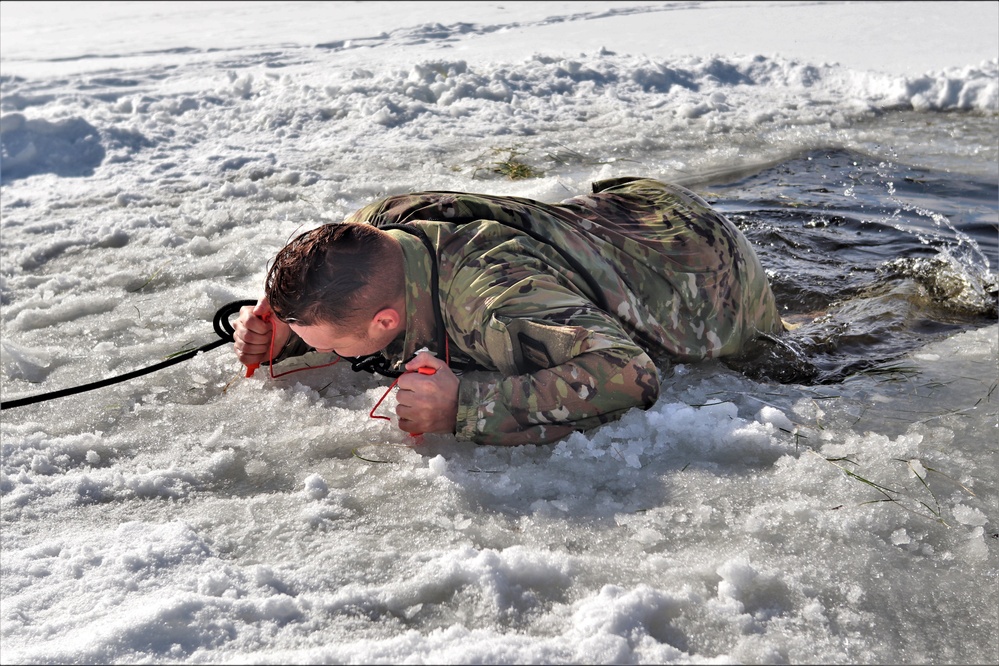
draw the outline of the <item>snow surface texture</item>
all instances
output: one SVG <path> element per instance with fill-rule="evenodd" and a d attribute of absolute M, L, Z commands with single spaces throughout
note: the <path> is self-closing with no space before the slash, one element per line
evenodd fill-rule
<path fill-rule="evenodd" d="M 3 538 L 0 618 L 5 662 L 466 663 L 994 662 L 997 654 L 996 326 L 952 336 L 912 354 L 902 377 L 858 377 L 835 387 L 762 386 L 713 364 L 678 367 L 656 407 L 551 446 L 495 449 L 428 435 L 417 447 L 392 424 L 367 418 L 387 383 L 338 366 L 277 380 L 244 378 L 226 349 L 117 387 L 3 413 L 0 488 Z M 586 190 L 590 180 L 632 173 L 691 183 L 814 147 L 843 146 L 901 161 L 995 178 L 999 6 L 994 3 L 239 3 L 2 4 L 2 375 L 5 400 L 123 373 L 211 339 L 210 318 L 223 302 L 258 296 L 267 261 L 291 236 L 387 194 L 422 189 L 485 191 L 556 201 Z M 508 156 L 519 156 L 546 173 L 525 181 L 500 180 L 491 169 Z"/>

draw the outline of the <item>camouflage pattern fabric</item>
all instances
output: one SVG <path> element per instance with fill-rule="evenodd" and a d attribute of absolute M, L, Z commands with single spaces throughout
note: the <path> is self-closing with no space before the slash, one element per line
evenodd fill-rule
<path fill-rule="evenodd" d="M 457 436 L 484 444 L 544 443 L 615 419 L 633 407 L 649 408 L 658 398 L 661 372 L 671 364 L 736 354 L 759 333 L 773 334 L 784 330 L 764 271 L 743 233 L 696 195 L 681 187 L 648 179 L 622 178 L 593 183 L 593 193 L 550 205 L 522 198 L 451 192 L 424 192 L 390 197 L 357 211 L 345 221 L 377 225 L 410 224 L 423 228 L 438 253 L 439 293 L 449 349 L 434 351 L 453 360 L 470 360 L 488 372 L 461 375 Z M 419 347 L 435 348 L 437 336 L 426 314 L 432 310 L 430 267 L 433 260 L 419 239 L 399 229 L 389 231 L 403 246 L 407 284 L 407 333 L 383 352 L 395 364 L 405 363 Z"/>

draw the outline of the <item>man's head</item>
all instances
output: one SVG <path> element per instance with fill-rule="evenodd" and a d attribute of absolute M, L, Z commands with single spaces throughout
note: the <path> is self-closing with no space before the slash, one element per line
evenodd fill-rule
<path fill-rule="evenodd" d="M 395 239 L 370 224 L 346 224 L 327 224 L 298 236 L 278 253 L 266 277 L 266 293 L 270 306 L 278 319 L 287 323 L 310 345 L 321 350 L 334 350 L 346 356 L 359 356 L 380 350 L 405 327 L 404 275 L 401 249 Z"/>

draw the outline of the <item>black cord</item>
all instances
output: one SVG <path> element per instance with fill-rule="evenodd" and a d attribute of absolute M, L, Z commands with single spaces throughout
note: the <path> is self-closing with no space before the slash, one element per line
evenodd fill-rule
<path fill-rule="evenodd" d="M 213 323 L 214 328 L 220 339 L 197 348 L 177 355 L 160 363 L 117 376 L 79 386 L 10 401 L 0 402 L 0 410 L 33 404 L 80 393 L 100 388 L 131 379 L 171 366 L 190 359 L 200 353 L 209 351 L 228 343 L 234 342 L 233 336 L 234 330 L 228 319 L 244 306 L 257 304 L 255 300 L 242 300 L 227 304 L 216 312 Z"/>

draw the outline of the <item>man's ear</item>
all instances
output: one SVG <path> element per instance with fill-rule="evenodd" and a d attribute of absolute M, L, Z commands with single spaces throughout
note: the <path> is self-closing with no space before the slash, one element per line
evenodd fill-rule
<path fill-rule="evenodd" d="M 401 313 L 397 309 L 390 307 L 386 307 L 377 312 L 373 317 L 369 325 L 374 332 L 381 332 L 394 331 L 398 329 L 402 321 Z"/>

